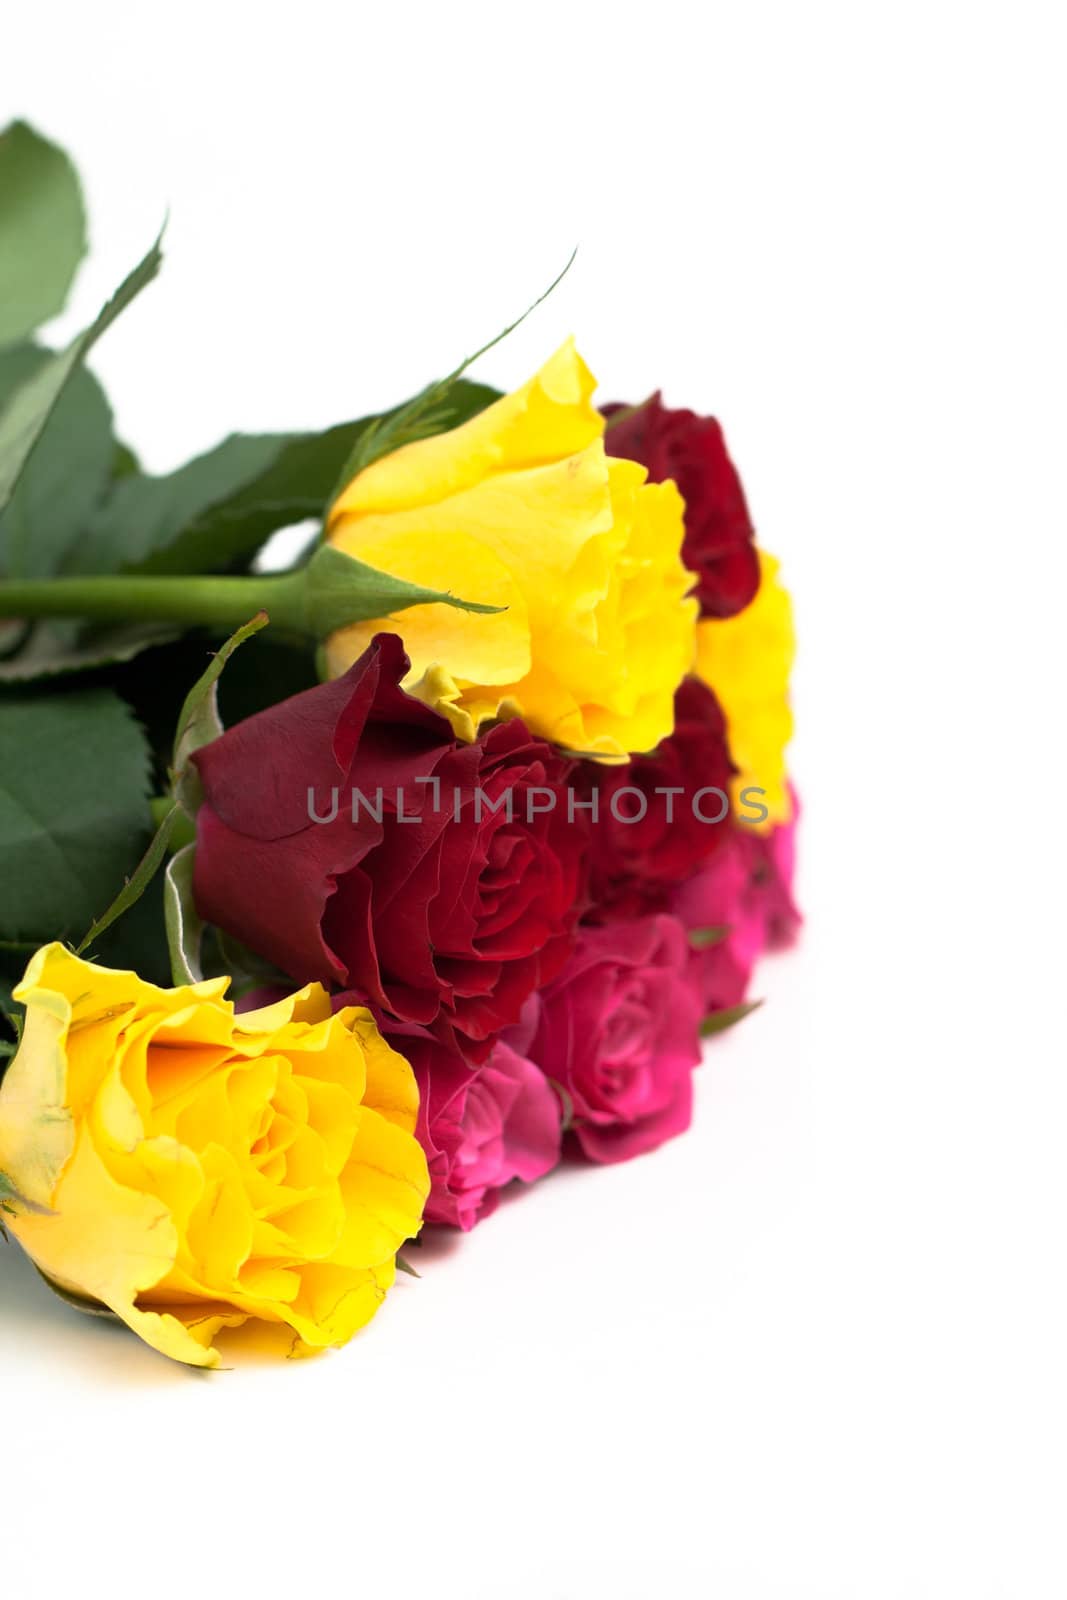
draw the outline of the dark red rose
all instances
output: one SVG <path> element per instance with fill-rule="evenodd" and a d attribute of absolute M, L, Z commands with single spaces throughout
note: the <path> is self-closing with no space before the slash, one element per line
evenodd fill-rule
<path fill-rule="evenodd" d="M 299 694 L 239 724 L 195 756 L 206 795 L 198 816 L 194 893 L 201 914 L 297 979 L 348 988 L 391 1017 L 424 1025 L 473 1058 L 484 1058 L 501 1028 L 516 1019 L 527 996 L 557 973 L 571 949 L 584 854 L 584 830 L 569 823 L 564 789 L 571 766 L 516 719 L 496 725 L 474 744 L 457 744 L 447 721 L 398 687 L 409 665 L 398 638 L 382 633 L 343 677 Z"/>
<path fill-rule="evenodd" d="M 501 1189 L 516 1179 L 531 1183 L 551 1170 L 560 1160 L 562 1108 L 560 1098 L 537 1067 L 509 1044 L 498 1040 L 485 1064 L 473 1069 L 455 1052 L 420 1028 L 387 1029 L 388 1041 L 410 1061 L 419 1089 L 420 1103 L 416 1134 L 426 1153 L 432 1188 L 426 1207 L 426 1220 L 468 1230 L 496 1209 Z"/>
<path fill-rule="evenodd" d="M 669 909 L 674 891 L 715 854 L 729 831 L 729 787 L 734 770 L 727 747 L 724 717 L 712 690 L 695 678 L 684 679 L 675 696 L 675 728 L 651 754 L 634 756 L 627 765 L 610 767 L 583 761 L 572 782 L 587 806 L 596 796 L 596 814 L 590 815 L 590 920 L 607 921 Z"/>
<path fill-rule="evenodd" d="M 665 408 L 658 391 L 647 403 L 635 409 L 613 404 L 603 408 L 609 423 L 604 445 L 609 455 L 631 459 L 647 467 L 651 481 L 674 480 L 686 503 L 683 562 L 697 577 L 696 593 L 703 617 L 728 617 L 740 611 L 754 598 L 759 582 L 759 568 L 754 543 L 754 532 L 740 479 L 727 451 L 721 427 L 714 417 L 701 417 L 689 410 Z"/>
<path fill-rule="evenodd" d="M 573 1131 L 586 1157 L 599 1162 L 622 1161 L 657 1146 L 690 1126 L 692 1099 L 692 1071 L 700 1058 L 699 1035 L 702 1007 L 689 971 L 689 947 L 686 932 L 676 918 L 663 915 L 580 930 L 576 947 L 562 973 L 539 995 L 536 1027 L 525 1054 L 566 1090 L 573 1104 Z"/>

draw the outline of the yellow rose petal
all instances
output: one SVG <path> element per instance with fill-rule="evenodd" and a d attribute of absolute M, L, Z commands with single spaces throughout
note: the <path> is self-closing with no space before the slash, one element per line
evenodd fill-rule
<path fill-rule="evenodd" d="M 793 722 L 788 695 L 795 645 L 791 599 L 778 576 L 780 563 L 765 551 L 760 551 L 760 585 L 752 602 L 735 617 L 703 620 L 697 628 L 697 673 L 714 691 L 725 715 L 730 754 L 739 770 L 732 784 L 735 807 L 746 788 L 761 788 L 769 816 L 759 827 L 761 831 L 789 821 L 792 813 L 784 751 L 792 735 Z"/>

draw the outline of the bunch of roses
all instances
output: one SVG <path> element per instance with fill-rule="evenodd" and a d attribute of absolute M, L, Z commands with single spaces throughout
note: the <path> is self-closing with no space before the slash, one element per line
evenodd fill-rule
<path fill-rule="evenodd" d="M 589 403 L 593 381 L 568 343 L 528 385 L 457 430 L 395 452 L 356 478 L 334 506 L 329 534 L 343 549 L 407 578 L 444 587 L 451 569 L 466 595 L 508 595 L 509 614 L 461 624 L 440 604 L 361 624 L 329 640 L 328 657 L 338 677 L 251 717 L 196 754 L 205 797 L 199 814 L 194 892 L 201 914 L 300 982 L 316 981 L 372 1011 L 387 1039 L 412 1063 L 421 1096 L 417 1133 L 430 1165 L 427 1219 L 469 1228 L 493 1209 L 505 1184 L 547 1174 L 568 1144 L 592 1161 L 619 1161 L 650 1149 L 688 1126 L 702 1022 L 739 1007 L 760 950 L 792 935 L 792 800 L 783 801 L 780 745 L 761 761 L 765 721 L 785 715 L 784 681 L 767 682 L 768 666 L 788 667 L 788 626 L 769 637 L 774 662 L 746 637 L 772 605 L 740 484 L 715 421 L 665 409 L 658 397 L 627 413 L 607 407 L 608 431 Z M 662 735 L 646 754 L 630 751 L 653 732 Z"/>
<path fill-rule="evenodd" d="M 14 992 L 12 1057 L 0 1088 L 0 1201 L 12 1230 L 59 1292 L 118 1315 L 154 1347 L 190 1364 L 216 1365 L 215 1332 L 253 1318 L 287 1326 L 300 1353 L 343 1342 L 373 1315 L 422 1220 L 468 1229 L 494 1209 L 505 1186 L 545 1176 L 566 1155 L 608 1163 L 645 1153 L 688 1127 L 702 1036 L 740 1018 L 757 957 L 792 937 L 799 919 L 791 895 L 796 802 L 785 767 L 792 618 L 775 562 L 757 547 L 743 491 L 717 422 L 661 404 L 595 407 L 593 377 L 568 341 L 525 386 L 504 397 L 471 385 L 440 385 L 399 412 L 278 449 L 267 470 L 206 507 L 192 505 L 207 456 L 177 490 L 123 468 L 65 571 L 36 582 L 0 582 L 0 617 L 80 616 L 95 650 L 102 618 L 210 627 L 253 615 L 318 643 L 323 682 L 277 694 L 265 653 L 260 708 L 222 731 L 214 683 L 245 629 L 223 649 L 182 708 L 156 837 L 123 892 L 74 953 L 53 938 L 35 953 Z M 169 854 L 164 887 L 172 988 L 84 959 Z M 266 535 L 308 500 L 323 510 L 323 540 L 293 574 L 257 577 L 251 566 Z M 136 577 L 128 539 L 106 567 L 104 528 L 133 526 L 130 508 L 171 535 Z M 72 644 L 38 623 L 26 659 Z M 335 494 L 320 465 L 342 443 L 347 459 Z M 209 533 L 226 553 L 204 572 Z"/>

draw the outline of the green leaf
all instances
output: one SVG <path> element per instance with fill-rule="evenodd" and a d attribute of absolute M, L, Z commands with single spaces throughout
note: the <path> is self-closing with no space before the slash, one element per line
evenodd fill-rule
<path fill-rule="evenodd" d="M 220 675 L 236 649 L 269 623 L 267 615 L 261 612 L 230 637 L 219 650 L 187 696 L 179 716 L 175 736 L 172 765 L 175 799 L 188 816 L 194 816 L 203 796 L 199 776 L 190 760 L 192 753 L 222 735 L 223 728 L 217 705 L 217 686 Z"/>
<path fill-rule="evenodd" d="M 406 444 L 453 428 L 466 418 L 465 414 L 451 419 L 450 412 L 454 405 L 462 412 L 462 401 L 456 397 L 456 387 L 469 367 L 518 328 L 534 310 L 548 298 L 566 275 L 575 259 L 576 249 L 562 270 L 548 287 L 519 317 L 463 361 L 446 377 L 429 385 L 403 406 L 375 421 L 361 436 L 338 481 L 332 499 L 336 499 L 356 475 L 374 461 Z M 489 401 L 484 400 L 468 416 L 483 408 Z M 468 389 L 475 390 L 482 386 L 467 385 Z"/>
<path fill-rule="evenodd" d="M 287 435 L 232 436 L 210 451 L 190 461 L 169 475 L 157 476 L 134 472 L 119 477 L 108 500 L 97 510 L 80 545 L 72 552 L 64 570 L 71 574 L 109 573 L 121 570 L 150 570 L 153 562 L 184 530 L 197 527 L 216 507 L 226 505 L 267 472 L 287 443 Z M 189 570 L 221 570 L 218 566 L 193 567 Z"/>
<path fill-rule="evenodd" d="M 762 1000 L 754 1000 L 713 1012 L 703 1020 L 700 1031 L 703 1037 L 714 1036 L 730 1028 L 764 1004 Z"/>
<path fill-rule="evenodd" d="M 53 575 L 85 532 L 95 507 L 100 502 L 110 481 L 114 451 L 111 411 L 102 389 L 88 369 L 75 370 L 52 413 L 5 512 L 0 517 L 0 567 L 8 576 L 31 578 Z M 0 407 L 53 359 L 53 353 L 26 343 L 0 351 Z"/>
<path fill-rule="evenodd" d="M 318 434 L 245 436 L 236 435 L 167 476 L 129 474 L 116 483 L 110 499 L 97 511 L 85 540 L 72 553 L 65 570 L 71 573 L 126 571 L 165 574 L 226 572 L 246 565 L 270 535 L 282 527 L 323 517 L 338 477 L 362 435 L 382 419 L 374 417 L 344 423 Z M 458 384 L 448 406 L 446 426 L 454 426 L 498 396 L 493 390 L 471 384 Z"/>
<path fill-rule="evenodd" d="M 365 564 L 330 545 L 321 545 L 306 567 L 305 606 L 305 629 L 315 637 L 324 638 L 337 629 L 359 621 L 385 617 L 394 611 L 418 604 L 443 603 L 478 614 L 495 614 L 506 608 L 466 601 L 446 591 L 439 591 L 409 583 Z"/>
<path fill-rule="evenodd" d="M 708 926 L 690 930 L 688 937 L 690 946 L 697 950 L 707 948 L 719 943 L 729 935 L 730 930 L 729 926 Z"/>
<path fill-rule="evenodd" d="M 170 528 L 165 537 L 158 536 L 137 569 L 152 573 L 219 572 L 247 563 L 270 534 L 283 527 L 312 518 L 322 517 L 339 469 L 368 420 L 362 419 L 333 427 L 320 434 L 273 437 L 273 451 L 264 453 L 262 468 L 235 485 L 226 495 L 211 494 L 194 514 Z M 213 452 L 221 465 L 222 453 L 235 449 L 240 439 L 236 437 Z"/>
<path fill-rule="evenodd" d="M 112 898 L 115 887 L 136 862 L 148 823 L 147 795 L 149 755 L 144 737 L 124 702 L 108 690 L 94 689 L 48 696 L 19 695 L 0 702 L 0 938 L 41 942 L 80 932 Z"/>
<path fill-rule="evenodd" d="M 0 345 L 19 340 L 63 309 L 73 278 L 86 249 L 86 220 L 79 182 L 73 165 L 63 151 L 19 120 L 0 132 Z"/>
<path fill-rule="evenodd" d="M 165 915 L 173 984 L 184 985 L 202 981 L 201 948 L 205 926 L 197 913 L 193 891 L 193 874 L 195 845 L 189 844 L 172 857 L 167 867 L 164 880 Z"/>
<path fill-rule="evenodd" d="M 62 394 L 95 342 L 158 272 L 161 261 L 159 240 L 126 279 L 89 328 L 85 330 L 64 350 L 51 355 L 39 370 L 21 384 L 0 413 L 0 512 L 6 508 Z"/>
<path fill-rule="evenodd" d="M 200 797 L 198 776 L 189 764 L 189 756 L 197 749 L 223 732 L 216 705 L 217 681 L 226 663 L 238 646 L 267 623 L 266 614 L 260 614 L 225 643 L 187 696 L 179 717 L 174 746 L 174 804 L 164 812 L 147 850 L 129 879 L 105 912 L 93 922 L 76 952 L 80 955 L 121 916 L 139 901 L 156 874 L 175 835 L 194 813 Z M 169 943 L 171 938 L 171 915 L 168 898 L 167 922 Z M 184 856 L 191 843 L 177 853 Z"/>
<path fill-rule="evenodd" d="M 141 471 L 139 459 L 132 448 L 120 440 L 116 440 L 112 462 L 111 475 L 113 480 L 118 481 L 137 473 Z"/>
<path fill-rule="evenodd" d="M 179 629 L 163 623 L 130 623 L 92 627 L 70 622 L 41 622 L 34 627 L 16 654 L 0 664 L 0 683 L 23 683 L 93 671 L 132 660 L 146 650 L 170 642 L 179 636 Z"/>

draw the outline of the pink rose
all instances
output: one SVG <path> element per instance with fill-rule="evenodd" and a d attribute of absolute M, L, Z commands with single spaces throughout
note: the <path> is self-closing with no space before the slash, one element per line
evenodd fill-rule
<path fill-rule="evenodd" d="M 736 1006 L 744 1000 L 754 967 L 766 944 L 764 915 L 750 892 L 750 871 L 739 830 L 735 830 L 713 859 L 676 893 L 672 909 L 688 932 L 713 938 L 713 942 L 695 945 L 690 954 L 690 970 L 704 1016 Z"/>
<path fill-rule="evenodd" d="M 432 1187 L 425 1213 L 427 1221 L 449 1224 L 467 1231 L 495 1209 L 502 1188 L 516 1178 L 529 1184 L 552 1169 L 561 1158 L 561 1101 L 538 1068 L 504 1041 L 498 1041 L 485 1064 L 472 1068 L 459 1055 L 419 1028 L 389 1029 L 390 1042 L 412 1063 L 421 1098 L 416 1134 L 427 1155 Z"/>
<path fill-rule="evenodd" d="M 671 909 L 691 934 L 721 931 L 715 941 L 693 949 L 691 956 L 691 974 L 702 1000 L 704 1015 L 739 1005 L 745 998 L 754 966 L 764 951 L 792 943 L 801 920 L 792 896 L 795 849 L 796 799 L 792 821 L 763 835 L 742 827 L 735 828 L 709 863 L 675 893 Z"/>
<path fill-rule="evenodd" d="M 580 930 L 576 947 L 563 971 L 540 993 L 536 1028 L 527 1052 L 545 1074 L 565 1089 L 573 1104 L 573 1130 L 585 1156 L 599 1162 L 621 1161 L 651 1149 L 685 1130 L 691 1121 L 692 1071 L 699 1061 L 700 1001 L 687 973 L 689 951 L 686 933 L 676 917 L 661 915 Z"/>
<path fill-rule="evenodd" d="M 749 856 L 752 892 L 762 909 L 769 949 L 783 948 L 793 943 L 799 930 L 802 919 L 793 895 L 796 847 L 796 829 L 800 803 L 792 788 L 792 815 L 789 823 L 775 828 L 768 835 L 746 834 L 750 842 Z"/>

